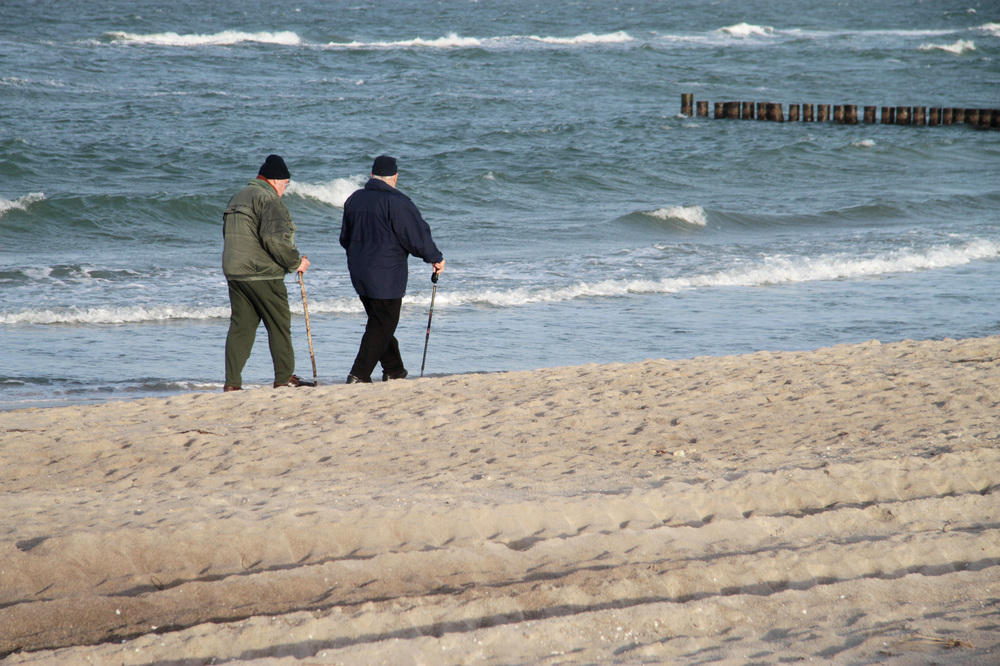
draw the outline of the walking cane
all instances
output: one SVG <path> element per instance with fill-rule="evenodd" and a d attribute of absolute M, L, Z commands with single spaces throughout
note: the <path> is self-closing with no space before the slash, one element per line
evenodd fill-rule
<path fill-rule="evenodd" d="M 438 272 L 433 272 L 431 278 L 433 285 L 427 329 L 425 341 L 425 346 L 423 354 L 423 358 L 421 368 L 420 377 L 423 377 L 428 345 L 431 326 L 431 321 L 433 316 L 434 302 L 439 274 Z"/>
<path fill-rule="evenodd" d="M 313 346 L 306 294 L 303 277 L 303 272 L 298 272 L 298 279 L 301 289 L 305 319 L 307 334 L 313 373 L 314 383 L 318 386 L 318 382 L 315 358 L 313 350 Z"/>

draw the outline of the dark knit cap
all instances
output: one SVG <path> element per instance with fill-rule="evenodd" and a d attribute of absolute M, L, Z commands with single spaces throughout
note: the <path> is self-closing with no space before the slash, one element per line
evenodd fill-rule
<path fill-rule="evenodd" d="M 375 176 L 390 177 L 397 174 L 397 165 L 396 158 L 384 155 L 382 155 L 375 158 L 371 173 Z"/>
<path fill-rule="evenodd" d="M 264 163 L 259 170 L 258 175 L 270 180 L 285 180 L 290 179 L 290 174 L 282 157 L 273 153 L 267 157 Z"/>

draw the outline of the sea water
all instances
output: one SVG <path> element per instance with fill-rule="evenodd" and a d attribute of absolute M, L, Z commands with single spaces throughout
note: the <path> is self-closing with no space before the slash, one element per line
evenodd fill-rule
<path fill-rule="evenodd" d="M 229 307 L 221 266 L 221 211 L 271 152 L 284 156 L 293 178 L 284 199 L 298 227 L 297 244 L 313 263 L 304 280 L 316 364 L 321 383 L 344 381 L 365 324 L 338 241 L 343 201 L 366 181 L 373 157 L 386 152 L 400 160 L 399 187 L 421 210 L 449 264 L 433 293 L 429 266 L 414 258 L 398 336 L 411 377 L 419 374 L 432 295 L 435 303 L 425 370 L 427 376 L 811 348 L 842 343 L 1000 334 L 997 298 L 1000 257 L 1000 132 L 966 126 L 928 127 L 718 120 L 680 115 L 682 92 L 698 100 L 1000 108 L 1000 5 L 992 0 L 795 2 L 439 0 L 381 2 L 306 0 L 257 7 L 243 2 L 129 1 L 45 3 L 3 0 L 0 17 L 0 409 L 221 390 Z M 312 377 L 301 288 L 288 276 L 299 376 Z M 263 328 L 244 376 L 249 386 L 268 386 L 273 376 Z"/>

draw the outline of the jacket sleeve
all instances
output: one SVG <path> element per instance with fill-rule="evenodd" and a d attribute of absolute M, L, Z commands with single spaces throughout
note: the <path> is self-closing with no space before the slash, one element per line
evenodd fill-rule
<path fill-rule="evenodd" d="M 349 249 L 351 233 L 346 202 L 342 219 L 342 224 L 339 239 L 341 245 L 345 250 Z"/>
<path fill-rule="evenodd" d="M 395 210 L 393 216 L 393 229 L 402 247 L 410 254 L 422 259 L 427 263 L 436 263 L 442 260 L 443 256 L 432 239 L 430 227 L 422 217 L 415 205 L 408 198 L 400 197 L 395 203 Z"/>
<path fill-rule="evenodd" d="M 264 205 L 261 216 L 260 233 L 261 244 L 274 260 L 279 265 L 288 273 L 297 269 L 301 261 L 301 255 L 294 243 L 294 236 L 296 228 L 286 207 L 280 199 L 274 198 L 267 201 Z"/>

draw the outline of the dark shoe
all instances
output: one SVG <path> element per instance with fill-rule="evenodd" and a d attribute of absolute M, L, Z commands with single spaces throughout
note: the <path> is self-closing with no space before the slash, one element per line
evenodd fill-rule
<path fill-rule="evenodd" d="M 305 381 L 293 374 L 287 383 L 281 384 L 275 382 L 273 385 L 274 388 L 287 387 L 285 386 L 298 387 L 314 387 L 316 383 Z"/>
<path fill-rule="evenodd" d="M 243 389 L 239 386 L 236 386 L 224 385 L 224 392 L 239 391 Z"/>
<path fill-rule="evenodd" d="M 352 374 L 349 374 L 346 381 L 346 384 L 365 383 L 372 383 L 371 379 L 366 380 L 358 377 Z"/>
<path fill-rule="evenodd" d="M 382 379 L 383 382 L 391 380 L 404 379 L 408 376 L 408 372 L 404 369 L 403 370 L 390 373 L 388 372 L 383 372 Z"/>

